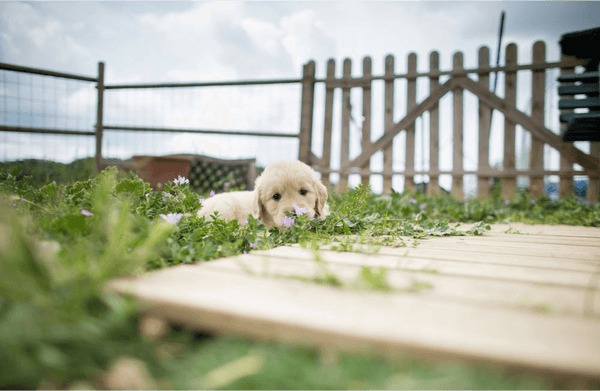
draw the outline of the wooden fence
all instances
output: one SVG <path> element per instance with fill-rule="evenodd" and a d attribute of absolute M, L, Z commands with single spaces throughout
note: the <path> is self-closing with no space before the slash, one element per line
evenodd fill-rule
<path fill-rule="evenodd" d="M 562 72 L 571 72 L 577 66 L 585 65 L 585 61 L 563 57 L 560 62 L 546 62 L 546 43 L 538 41 L 533 44 L 533 56 L 531 64 L 519 64 L 517 60 L 517 45 L 512 43 L 505 48 L 505 66 L 491 67 L 489 47 L 481 47 L 478 54 L 478 68 L 464 69 L 462 52 L 454 53 L 452 70 L 440 71 L 439 52 L 432 52 L 429 59 L 429 71 L 422 73 L 417 71 L 417 54 L 411 53 L 408 57 L 408 73 L 395 74 L 394 57 L 390 55 L 385 58 L 385 75 L 372 76 L 371 57 L 365 57 L 362 66 L 362 77 L 351 77 L 351 59 L 343 60 L 343 77 L 335 78 L 335 60 L 328 60 L 326 79 L 315 79 L 315 64 L 312 60 L 304 66 L 299 159 L 306 162 L 323 174 L 324 181 L 329 184 L 329 173 L 339 173 L 340 179 L 337 190 L 346 189 L 349 174 L 360 174 L 363 183 L 368 183 L 372 174 L 383 175 L 384 192 L 391 191 L 392 175 L 402 175 L 405 180 L 405 189 L 415 190 L 414 176 L 428 174 L 430 181 L 427 190 L 430 195 L 440 191 L 439 176 L 445 174 L 452 175 L 452 195 L 463 198 L 463 177 L 469 173 L 477 176 L 477 196 L 488 196 L 490 191 L 490 178 L 500 178 L 503 197 L 508 198 L 515 193 L 517 175 L 530 177 L 530 189 L 534 197 L 543 194 L 543 176 L 556 175 L 560 176 L 559 195 L 563 197 L 573 193 L 573 175 L 587 175 L 589 179 L 587 193 L 589 200 L 598 201 L 600 182 L 600 143 L 591 143 L 590 154 L 586 154 L 570 143 L 566 143 L 545 125 L 546 70 L 559 68 Z M 464 90 L 475 95 L 478 100 L 478 125 L 479 141 L 477 170 L 470 171 L 463 169 L 464 105 Z M 452 135 L 453 143 L 453 169 L 445 170 L 439 169 L 439 133 L 440 127 L 439 100 L 447 94 L 451 94 L 453 101 Z M 430 146 L 430 171 L 415 171 L 415 120 L 429 111 Z M 349 159 L 349 146 L 351 111 L 350 92 L 352 88 L 362 89 L 362 126 L 361 153 L 354 159 Z M 502 170 L 494 169 L 489 165 L 490 135 L 491 118 L 493 109 L 504 115 L 504 150 Z M 317 83 L 325 83 L 325 109 L 323 129 L 323 154 L 318 158 L 311 150 L 314 131 L 315 87 Z M 383 80 L 385 85 L 384 112 L 375 114 L 384 116 L 384 134 L 375 141 L 371 141 L 371 124 L 373 117 L 371 110 L 372 86 L 375 80 Z M 331 160 L 335 89 L 341 89 L 342 108 L 341 113 L 341 147 L 339 169 L 333 169 Z M 518 171 L 516 167 L 515 132 L 516 125 L 520 125 L 532 135 L 529 169 Z M 532 72 L 531 91 L 531 115 L 524 113 L 516 108 L 517 88 L 517 74 L 520 70 Z M 394 83 L 395 79 L 407 79 L 406 99 L 407 107 L 406 115 L 399 121 L 394 121 Z M 405 153 L 405 171 L 392 170 L 393 140 L 400 132 L 406 132 Z M 544 143 L 560 152 L 560 170 L 553 171 L 544 168 Z M 504 98 L 490 92 L 490 74 L 494 72 L 505 72 Z M 418 78 L 427 78 L 429 82 L 429 96 L 420 102 L 416 102 Z M 370 159 L 377 151 L 383 151 L 383 171 L 370 170 Z M 573 166 L 574 162 L 583 167 L 583 171 L 576 171 Z M 448 75 L 449 79 L 440 85 L 440 77 Z M 468 76 L 477 74 L 477 81 Z"/>

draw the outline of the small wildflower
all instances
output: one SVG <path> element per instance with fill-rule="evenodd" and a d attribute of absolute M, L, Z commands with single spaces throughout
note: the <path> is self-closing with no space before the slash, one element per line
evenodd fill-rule
<path fill-rule="evenodd" d="M 146 193 L 145 196 L 147 199 L 149 197 L 150 193 Z"/>
<path fill-rule="evenodd" d="M 420 204 L 419 208 L 420 210 L 424 210 L 427 206 L 427 204 L 425 203 L 421 203 L 423 204 Z"/>
<path fill-rule="evenodd" d="M 92 215 L 94 214 L 89 211 L 83 208 L 80 209 L 82 215 L 87 216 L 94 216 Z"/>
<path fill-rule="evenodd" d="M 248 219 L 246 219 L 241 222 L 241 226 L 243 226 L 247 224 L 248 224 Z"/>
<path fill-rule="evenodd" d="M 298 206 L 294 204 L 293 207 L 295 211 L 296 215 L 300 216 L 305 214 L 308 210 L 307 208 L 298 207 Z"/>
<path fill-rule="evenodd" d="M 246 252 L 244 249 L 243 254 L 247 254 L 247 250 Z"/>
<path fill-rule="evenodd" d="M 166 215 L 163 214 L 159 214 L 159 217 L 163 218 L 163 219 L 172 224 L 177 224 L 181 219 L 183 215 L 180 213 L 170 213 Z"/>
<path fill-rule="evenodd" d="M 214 190 L 211 190 L 210 195 L 209 193 L 209 197 L 213 197 L 215 194 Z"/>
<path fill-rule="evenodd" d="M 17 204 L 16 206 L 16 202 L 15 204 L 14 202 L 10 205 L 14 208 L 16 208 Z"/>
<path fill-rule="evenodd" d="M 204 198 L 200 197 L 199 200 L 200 203 L 202 203 L 206 200 Z"/>
<path fill-rule="evenodd" d="M 249 246 L 251 248 L 256 248 L 258 244 L 258 242 L 254 242 L 256 243 L 250 243 Z"/>
<path fill-rule="evenodd" d="M 179 184 L 181 185 L 185 184 L 189 184 L 189 180 L 184 177 L 180 176 L 178 176 L 178 178 L 173 181 L 175 185 Z"/>
<path fill-rule="evenodd" d="M 164 202 L 166 200 L 173 197 L 173 195 L 164 191 L 162 193 L 162 198 Z"/>
<path fill-rule="evenodd" d="M 536 203 L 536 202 L 533 198 L 531 201 L 530 199 L 530 204 L 533 205 L 537 204 Z"/>
<path fill-rule="evenodd" d="M 286 228 L 290 228 L 295 222 L 294 218 L 286 216 L 281 219 L 281 220 L 283 224 Z"/>
<path fill-rule="evenodd" d="M 417 200 L 413 198 L 409 198 L 409 200 L 407 200 L 413 204 L 417 204 Z"/>
<path fill-rule="evenodd" d="M 509 205 L 510 201 L 508 199 L 504 199 L 504 205 L 507 206 Z"/>

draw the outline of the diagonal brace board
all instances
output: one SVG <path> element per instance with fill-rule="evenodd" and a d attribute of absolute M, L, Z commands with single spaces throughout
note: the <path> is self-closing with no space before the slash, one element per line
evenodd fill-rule
<path fill-rule="evenodd" d="M 358 157 L 348 163 L 342 170 L 346 170 L 352 167 L 362 167 L 370 158 L 374 153 L 390 146 L 395 136 L 411 124 L 424 112 L 430 109 L 437 104 L 440 99 L 448 92 L 457 86 L 457 81 L 453 78 L 451 78 L 429 95 L 429 97 L 409 111 L 404 118 L 394 125 L 388 130 L 376 141 L 368 145 Z"/>
<path fill-rule="evenodd" d="M 562 142 L 561 138 L 536 120 L 520 111 L 515 107 L 507 103 L 505 99 L 500 98 L 475 82 L 467 78 L 457 79 L 457 84 L 461 87 L 471 92 L 487 105 L 496 109 L 502 112 L 508 120 L 520 125 L 531 132 L 532 136 L 558 150 L 571 163 L 576 163 L 588 170 L 600 175 L 600 159 L 589 155 L 578 149 L 571 144 Z"/>
<path fill-rule="evenodd" d="M 464 88 L 474 94 L 487 105 L 500 111 L 511 121 L 522 126 L 531 132 L 533 136 L 556 149 L 571 162 L 581 165 L 586 171 L 600 175 L 600 160 L 581 151 L 569 143 L 563 143 L 559 136 L 529 116 L 510 105 L 504 100 L 468 78 L 451 78 L 432 93 L 429 97 L 409 111 L 404 118 L 392 126 L 384 135 L 364 149 L 362 153 L 341 170 L 347 170 L 351 167 L 359 167 L 365 164 L 374 153 L 390 146 L 395 136 L 410 125 L 424 112 L 431 109 L 444 95 L 455 88 Z"/>

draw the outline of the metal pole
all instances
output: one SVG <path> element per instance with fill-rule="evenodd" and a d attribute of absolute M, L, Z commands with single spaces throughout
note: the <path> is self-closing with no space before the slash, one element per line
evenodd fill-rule
<path fill-rule="evenodd" d="M 96 155 L 95 157 L 96 173 L 99 173 L 102 169 L 102 149 L 103 127 L 103 96 L 105 87 L 104 86 L 104 63 L 99 61 L 98 65 L 97 94 L 97 110 L 96 133 Z"/>

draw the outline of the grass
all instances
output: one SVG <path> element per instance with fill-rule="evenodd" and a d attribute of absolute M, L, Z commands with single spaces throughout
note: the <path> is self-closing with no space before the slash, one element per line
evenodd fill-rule
<path fill-rule="evenodd" d="M 331 244 L 343 234 L 347 237 L 337 244 L 338 251 L 349 251 L 354 245 L 403 245 L 402 235 L 417 239 L 433 236 L 465 235 L 456 229 L 461 222 L 477 223 L 466 235 L 481 235 L 490 223 L 518 221 L 599 226 L 600 206 L 580 204 L 575 197 L 553 202 L 544 197 L 534 199 L 522 192 L 507 203 L 497 195 L 487 200 L 470 200 L 464 203 L 446 195 L 434 197 L 405 193 L 386 196 L 372 194 L 368 188 L 359 188 L 329 200 L 332 213 L 326 220 L 310 221 L 301 215 L 290 229 L 268 232 L 258 220 L 250 218 L 246 225 L 220 220 L 209 222 L 195 216 L 200 196 L 189 189 L 189 185 L 170 182 L 159 193 L 135 176 L 119 174 L 111 168 L 92 178 L 70 177 L 67 168 L 59 181 L 47 181 L 54 173 L 29 177 L 19 168 L 6 168 L 0 174 L 0 260 L 0 356 L 0 387 L 29 389 L 39 387 L 62 388 L 106 387 L 117 362 L 128 362 L 129 368 L 157 388 L 345 389 L 352 388 L 491 388 L 514 389 L 551 387 L 549 380 L 530 373 L 517 373 L 487 366 L 471 366 L 461 362 L 435 364 L 409 356 L 387 361 L 372 356 L 342 355 L 337 365 L 322 365 L 316 350 L 229 338 L 203 338 L 187 330 L 170 330 L 164 338 L 154 340 L 142 337 L 138 330 L 138 303 L 108 293 L 102 288 L 108 280 L 178 264 L 200 262 L 296 242 L 314 250 L 317 262 L 319 245 Z M 387 290 L 386 269 L 362 268 L 358 284 L 369 289 Z M 341 285 L 337 277 L 324 266 L 314 282 Z M 428 285 L 415 281 L 412 291 L 429 289 Z"/>

